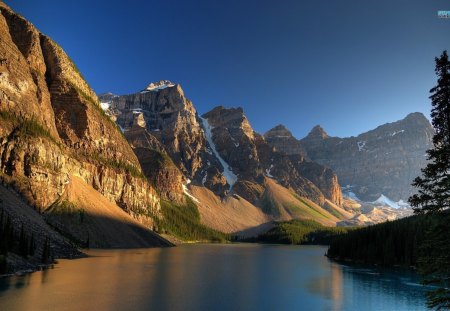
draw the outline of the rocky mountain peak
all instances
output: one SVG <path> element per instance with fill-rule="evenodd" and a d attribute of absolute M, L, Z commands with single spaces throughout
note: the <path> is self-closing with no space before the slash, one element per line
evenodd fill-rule
<path fill-rule="evenodd" d="M 308 133 L 307 138 L 312 139 L 324 139 L 329 138 L 328 134 L 325 131 L 320 125 L 315 125 L 317 126 L 313 127 L 309 134 Z"/>
<path fill-rule="evenodd" d="M 174 87 L 175 85 L 176 84 L 168 80 L 161 80 L 159 81 L 150 83 L 145 89 L 145 90 L 150 91 L 156 91 L 164 89 L 170 87 Z"/>
<path fill-rule="evenodd" d="M 208 119 L 209 123 L 214 127 L 223 127 L 229 129 L 240 129 L 247 136 L 251 139 L 255 138 L 254 137 L 254 132 L 250 124 L 241 107 L 233 108 L 226 108 L 222 106 L 218 106 L 209 112 L 203 115 L 204 118 Z"/>
<path fill-rule="evenodd" d="M 403 120 L 399 121 L 402 122 L 409 124 L 413 126 L 423 126 L 428 127 L 430 124 L 430 122 L 423 113 L 417 112 L 416 112 L 408 114 Z"/>
<path fill-rule="evenodd" d="M 433 129 L 427 118 L 421 113 L 410 114 L 401 120 L 381 125 L 374 129 L 354 137 L 341 138 L 337 137 L 326 139 L 316 139 L 322 135 L 319 127 L 314 128 L 306 138 L 301 140 L 303 146 L 306 150 L 310 159 L 334 170 L 338 174 L 340 183 L 351 186 L 349 192 L 353 193 L 360 199 L 367 202 L 372 202 L 383 195 L 396 202 L 400 200 L 406 201 L 415 189 L 411 185 L 413 179 L 421 174 L 420 169 L 426 165 L 426 151 L 432 145 Z"/>
<path fill-rule="evenodd" d="M 272 138 L 276 137 L 281 138 L 290 138 L 294 136 L 292 134 L 284 125 L 280 124 L 279 124 L 265 133 L 264 136 L 266 138 Z"/>
<path fill-rule="evenodd" d="M 289 155 L 299 155 L 302 159 L 306 159 L 306 152 L 301 144 L 284 125 L 280 124 L 265 133 L 264 137 L 268 144 L 274 147 L 279 152 Z"/>

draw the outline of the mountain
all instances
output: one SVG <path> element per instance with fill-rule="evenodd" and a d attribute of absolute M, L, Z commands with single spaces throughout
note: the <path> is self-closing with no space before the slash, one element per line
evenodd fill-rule
<path fill-rule="evenodd" d="M 395 218 L 399 216 L 385 205 L 400 205 L 406 185 L 403 181 L 414 175 L 424 160 L 425 145 L 432 136 L 431 128 L 423 116 L 412 114 L 402 121 L 382 126 L 373 131 L 350 138 L 329 137 L 321 127 L 315 127 L 307 137 L 299 141 L 281 124 L 263 135 L 254 131 L 242 108 L 215 107 L 209 112 L 200 115 L 179 84 L 166 80 L 155 82 L 132 94 L 120 95 L 109 93 L 97 96 L 62 48 L 0 1 L 0 122 L 0 175 L 2 196 L 1 211 L 6 213 L 12 222 L 0 220 L 0 225 L 13 230 L 11 236 L 39 236 L 36 256 L 46 255 L 48 247 L 54 249 L 57 257 L 80 256 L 77 247 L 144 247 L 173 245 L 160 234 L 195 241 L 226 238 L 223 232 L 241 235 L 253 235 L 270 228 L 273 222 L 295 219 L 311 219 L 328 226 L 366 224 Z M 364 203 L 343 197 L 342 187 L 351 195 L 370 202 Z M 14 212 L 14 206 L 25 208 L 26 212 Z"/>
<path fill-rule="evenodd" d="M 332 169 L 339 177 L 340 183 L 345 186 L 345 192 L 352 193 L 362 201 L 384 203 L 393 207 L 399 207 L 391 203 L 406 201 L 410 195 L 414 193 L 414 189 L 411 185 L 413 179 L 421 174 L 421 168 L 425 167 L 427 161 L 426 152 L 432 145 L 433 129 L 427 118 L 422 113 L 412 113 L 399 121 L 382 125 L 373 130 L 361 134 L 356 137 L 342 138 L 328 136 L 320 126 L 313 128 L 309 134 L 300 141 L 310 159 Z"/>
<path fill-rule="evenodd" d="M 99 96 L 102 105 L 106 112 L 124 131 L 125 136 L 134 149 L 144 172 L 164 198 L 183 202 L 183 195 L 193 195 L 205 224 L 222 231 L 233 232 L 250 228 L 274 220 L 300 217 L 315 218 L 318 214 L 310 213 L 312 204 L 325 215 L 323 219 L 324 223 L 331 224 L 350 217 L 339 207 L 342 203 L 342 195 L 337 177 L 332 171 L 319 164 L 305 161 L 303 157 L 296 155 L 286 155 L 276 151 L 263 136 L 254 131 L 242 108 L 226 108 L 221 105 L 200 116 L 191 101 L 187 99 L 180 85 L 166 80 L 150 84 L 142 90 L 133 94 L 118 96 L 110 93 Z M 282 203 L 272 195 L 272 189 L 276 185 L 285 189 L 289 195 L 290 199 Z M 150 159 L 155 157 L 165 159 L 166 163 L 171 163 L 171 173 L 163 173 L 169 165 L 160 165 L 158 169 Z M 157 181 L 153 176 L 161 176 Z M 300 200 L 307 200 L 307 205 Z M 301 213 L 304 209 L 309 212 Z"/>
<path fill-rule="evenodd" d="M 0 1 L 0 155 L 0 178 L 9 193 L 18 193 L 32 212 L 19 214 L 11 212 L 15 224 L 32 222 L 35 217 L 41 217 L 54 230 L 78 245 L 85 246 L 87 242 L 96 247 L 122 247 L 163 246 L 171 244 L 151 231 L 155 217 L 161 217 L 159 196 L 143 174 L 138 158 L 116 124 L 105 114 L 95 93 L 86 82 L 67 54 L 51 39 L 38 30 L 31 24 Z"/>

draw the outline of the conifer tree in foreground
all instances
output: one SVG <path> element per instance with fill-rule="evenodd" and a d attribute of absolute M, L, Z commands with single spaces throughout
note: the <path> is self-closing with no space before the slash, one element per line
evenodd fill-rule
<path fill-rule="evenodd" d="M 435 71 L 438 77 L 438 84 L 430 90 L 432 105 L 431 117 L 435 133 L 433 140 L 433 148 L 427 151 L 429 163 L 422 171 L 422 176 L 415 179 L 412 185 L 418 188 L 418 193 L 410 197 L 409 202 L 414 207 L 415 213 L 428 215 L 434 219 L 433 223 L 426 234 L 419 256 L 418 264 L 419 270 L 426 278 L 426 283 L 437 285 L 438 288 L 428 293 L 428 307 L 442 309 L 450 309 L 450 188 L 450 64 L 447 53 L 445 50 L 442 55 L 435 59 L 436 63 Z"/>

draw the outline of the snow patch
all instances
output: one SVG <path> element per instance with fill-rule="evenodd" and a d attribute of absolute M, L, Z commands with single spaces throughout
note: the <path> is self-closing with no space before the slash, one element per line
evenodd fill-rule
<path fill-rule="evenodd" d="M 192 181 L 189 179 L 188 178 L 186 184 L 184 184 L 182 185 L 184 194 L 191 198 L 191 199 L 197 203 L 200 203 L 200 201 L 190 193 L 187 187 L 187 185 Z"/>
<path fill-rule="evenodd" d="M 343 192 L 343 196 L 347 198 L 351 199 L 355 201 L 361 202 L 361 200 L 357 197 L 355 193 L 351 191 L 347 191 L 349 192 Z"/>
<path fill-rule="evenodd" d="M 357 142 L 358 148 L 359 151 L 363 151 L 366 145 L 366 141 L 359 141 Z"/>
<path fill-rule="evenodd" d="M 213 127 L 208 123 L 208 120 L 199 116 L 199 117 L 202 121 L 203 126 L 205 130 L 205 135 L 208 143 L 212 151 L 223 167 L 224 169 L 223 174 L 227 181 L 230 186 L 230 190 L 231 189 L 237 180 L 238 178 L 232 171 L 229 166 L 226 162 L 220 155 L 217 150 L 212 138 L 212 131 Z"/>
<path fill-rule="evenodd" d="M 397 205 L 403 208 L 409 208 L 411 207 L 408 202 L 402 201 L 404 200 L 398 200 L 400 201 L 396 202 Z"/>
<path fill-rule="evenodd" d="M 157 91 L 165 89 L 169 87 L 172 87 L 176 85 L 170 81 L 166 80 L 163 80 L 155 83 L 151 83 L 147 86 L 145 90 L 140 93 L 151 91 Z"/>
<path fill-rule="evenodd" d="M 375 201 L 370 203 L 375 204 L 381 204 L 386 206 L 386 205 L 396 209 L 400 208 L 400 205 L 382 194 L 381 194 L 379 198 Z"/>
<path fill-rule="evenodd" d="M 274 165 L 272 163 L 269 168 L 269 169 L 264 170 L 266 171 L 266 175 L 271 178 L 275 178 L 271 175 L 271 171 Z"/>
<path fill-rule="evenodd" d="M 390 134 L 391 138 L 392 137 L 398 134 L 403 133 L 406 131 L 404 130 L 399 130 L 401 131 L 396 131 Z"/>
<path fill-rule="evenodd" d="M 109 109 L 111 105 L 111 102 L 100 102 L 100 107 L 103 108 L 101 109 L 105 111 Z"/>
<path fill-rule="evenodd" d="M 206 170 L 205 174 L 202 179 L 202 185 L 204 185 L 206 183 L 207 179 L 207 172 Z"/>
<path fill-rule="evenodd" d="M 353 185 L 345 185 L 347 186 L 341 187 L 342 193 L 345 198 L 348 198 L 356 201 L 361 202 L 361 201 L 352 190 L 355 186 Z"/>

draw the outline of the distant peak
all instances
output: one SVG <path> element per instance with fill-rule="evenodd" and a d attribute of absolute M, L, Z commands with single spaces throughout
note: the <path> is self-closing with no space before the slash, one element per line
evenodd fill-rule
<path fill-rule="evenodd" d="M 309 138 L 324 139 L 328 138 L 329 137 L 327 133 L 325 131 L 320 125 L 316 125 L 316 126 L 312 128 L 312 129 L 308 135 Z"/>
<path fill-rule="evenodd" d="M 427 120 L 427 119 L 423 113 L 419 112 L 414 112 L 409 114 L 403 119 L 406 120 Z"/>
<path fill-rule="evenodd" d="M 219 106 L 217 106 L 208 112 L 204 114 L 203 113 L 203 117 L 208 119 L 211 116 L 226 115 L 230 115 L 243 117 L 244 115 L 243 109 L 241 107 L 233 108 L 227 108 L 221 105 Z"/>
<path fill-rule="evenodd" d="M 292 134 L 284 125 L 280 124 L 279 124 L 265 133 L 264 135 L 266 138 L 275 137 L 293 137 Z"/>
<path fill-rule="evenodd" d="M 175 86 L 175 83 L 172 82 L 168 80 L 159 80 L 161 81 L 151 83 L 146 87 L 144 91 L 150 91 L 161 90 L 166 88 Z"/>
<path fill-rule="evenodd" d="M 290 132 L 289 131 L 283 124 L 279 124 L 277 125 L 273 128 L 270 130 L 268 131 L 286 131 Z"/>

